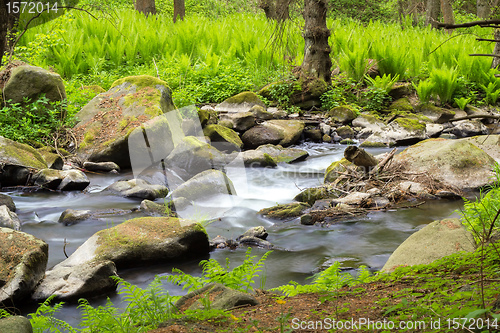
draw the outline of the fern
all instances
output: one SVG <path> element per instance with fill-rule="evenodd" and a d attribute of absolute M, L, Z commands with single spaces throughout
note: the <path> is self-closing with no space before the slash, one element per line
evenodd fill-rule
<path fill-rule="evenodd" d="M 0 319 L 3 318 L 9 317 L 12 315 L 9 312 L 4 309 L 0 309 Z"/>
<path fill-rule="evenodd" d="M 251 256 L 251 247 L 246 252 L 246 258 L 243 263 L 232 270 L 229 267 L 229 260 L 226 258 L 226 267 L 221 266 L 217 261 L 213 259 L 201 261 L 200 264 L 203 268 L 202 277 L 194 277 L 177 269 L 172 270 L 179 275 L 172 275 L 168 277 L 168 281 L 179 285 L 183 285 L 183 289 L 187 289 L 191 291 L 201 288 L 206 284 L 214 282 L 219 283 L 234 289 L 247 292 L 253 289 L 255 283 L 254 279 L 262 270 L 265 261 L 272 251 L 267 252 L 255 263 L 256 256 Z"/>
<path fill-rule="evenodd" d="M 304 293 L 314 293 L 337 290 L 344 286 L 350 286 L 367 282 L 371 275 L 367 268 L 363 266 L 360 267 L 360 274 L 356 279 L 351 275 L 347 273 L 340 273 L 340 262 L 335 262 L 334 264 L 323 271 L 314 275 L 313 278 L 313 283 L 309 285 L 301 285 L 294 281 L 292 281 L 287 285 L 283 285 L 279 287 L 271 289 L 271 291 L 278 291 L 287 296 L 293 296 Z"/>
<path fill-rule="evenodd" d="M 47 333 L 45 332 L 58 333 L 63 332 L 76 333 L 77 331 L 67 323 L 65 321 L 58 319 L 53 316 L 60 311 L 63 306 L 64 302 L 58 303 L 52 306 L 50 304 L 56 295 L 51 295 L 48 299 L 41 303 L 37 310 L 34 314 L 29 314 L 29 319 L 33 328 L 33 333 Z"/>

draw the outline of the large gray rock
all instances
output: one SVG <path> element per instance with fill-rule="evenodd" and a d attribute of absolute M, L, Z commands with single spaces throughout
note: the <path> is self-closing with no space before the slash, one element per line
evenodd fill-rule
<path fill-rule="evenodd" d="M 120 168 L 116 163 L 112 162 L 93 162 L 85 161 L 83 165 L 84 168 L 89 171 L 106 172 L 110 172 L 114 171 L 119 172 Z"/>
<path fill-rule="evenodd" d="M 41 155 L 46 162 L 48 167 L 49 168 L 53 169 L 62 170 L 63 166 L 64 166 L 64 162 L 61 156 L 57 154 L 52 152 L 50 148 L 46 147 L 45 147 L 37 149 L 37 150 Z"/>
<path fill-rule="evenodd" d="M 0 228 L 0 304 L 6 304 L 7 301 L 15 303 L 20 302 L 29 297 L 38 283 L 41 281 L 44 275 L 48 258 L 48 245 L 44 242 L 28 234 L 7 228 Z"/>
<path fill-rule="evenodd" d="M 227 99 L 215 107 L 215 111 L 220 112 L 248 112 L 253 106 L 258 105 L 264 107 L 266 106 L 260 99 L 258 95 L 252 92 L 248 91 L 249 92 L 243 92 Z"/>
<path fill-rule="evenodd" d="M 58 264 L 46 273 L 47 278 L 42 281 L 35 291 L 35 298 L 42 299 L 55 292 L 58 298 L 70 293 L 76 299 L 83 290 L 94 295 L 98 295 L 109 291 L 109 273 L 114 273 L 113 266 L 105 261 L 113 262 L 118 269 L 137 267 L 153 263 L 167 263 L 193 259 L 206 256 L 209 251 L 208 237 L 203 227 L 197 223 L 172 217 L 143 217 L 126 221 L 114 227 L 97 232 L 76 250 L 69 258 Z M 92 280 L 92 288 L 85 285 L 82 281 Z M 66 281 L 70 273 L 71 281 Z"/>
<path fill-rule="evenodd" d="M 390 145 L 404 145 L 413 144 L 427 138 L 426 129 L 426 125 L 414 119 L 402 118 L 398 118 L 386 126 L 369 136 L 361 146 L 365 146 L 369 143 L 382 143 Z"/>
<path fill-rule="evenodd" d="M 171 194 L 172 198 L 185 198 L 191 201 L 207 199 L 215 195 L 220 194 L 234 195 L 236 194 L 234 186 L 229 178 L 222 172 L 218 170 L 206 170 L 193 177 L 175 189 Z"/>
<path fill-rule="evenodd" d="M 0 208 L 0 227 L 10 228 L 16 230 L 20 230 L 21 226 L 21 222 L 16 213 L 12 212 L 6 205 L 1 205 Z"/>
<path fill-rule="evenodd" d="M 255 125 L 255 121 L 256 117 L 252 112 L 239 112 L 237 113 L 229 113 L 220 115 L 220 121 L 228 121 L 232 125 L 232 129 L 242 132 L 247 130 Z M 257 105 L 252 108 L 252 110 L 263 107 Z M 271 117 L 272 120 L 272 114 Z"/>
<path fill-rule="evenodd" d="M 210 300 L 210 309 L 223 310 L 227 310 L 246 305 L 254 306 L 260 304 L 255 297 L 247 293 L 244 293 L 227 287 L 221 284 L 211 283 L 182 297 L 175 303 L 175 307 L 183 311 L 187 309 L 196 310 L 206 309 L 204 304 L 200 300 L 200 298 L 204 298 L 208 293 Z"/>
<path fill-rule="evenodd" d="M 245 166 L 254 167 L 276 167 L 277 163 L 275 159 L 268 154 L 263 151 L 255 150 L 247 150 L 240 153 L 242 159 Z"/>
<path fill-rule="evenodd" d="M 66 266 L 62 265 L 47 272 L 40 286 L 38 286 L 31 297 L 36 300 L 44 300 L 53 295 L 59 300 L 76 300 L 82 298 L 95 296 L 97 294 L 102 294 L 116 290 L 116 282 L 110 277 L 117 276 L 116 267 L 112 261 L 106 260 L 97 260 L 82 263 L 76 268 L 72 266 Z"/>
<path fill-rule="evenodd" d="M 10 211 L 14 212 L 16 211 L 16 207 L 14 202 L 12 198 L 8 195 L 1 193 L 0 194 L 0 205 L 6 205 L 9 209 Z"/>
<path fill-rule="evenodd" d="M 244 133 L 241 138 L 243 142 L 246 149 L 253 149 L 266 144 L 277 144 L 281 142 L 284 138 L 284 133 L 277 128 L 273 127 L 267 127 L 262 125 L 258 125 L 251 128 Z"/>
<path fill-rule="evenodd" d="M 421 114 L 428 118 L 432 121 L 436 123 L 444 123 L 449 121 L 455 116 L 455 112 L 450 110 L 438 107 L 430 103 L 425 103 L 418 105 L 415 109 L 416 112 Z"/>
<path fill-rule="evenodd" d="M 352 126 L 355 127 L 367 128 L 372 130 L 372 132 L 374 132 L 378 131 L 385 126 L 385 124 L 374 116 L 367 114 L 362 114 L 355 118 L 352 122 Z"/>
<path fill-rule="evenodd" d="M 267 154 L 273 158 L 277 163 L 283 162 L 287 163 L 291 163 L 301 161 L 305 159 L 309 156 L 308 152 L 304 150 L 296 148 L 284 148 L 281 146 L 277 146 L 269 144 L 265 145 L 259 146 L 256 150 Z"/>
<path fill-rule="evenodd" d="M 15 68 L 11 73 L 10 79 L 6 83 L 3 91 L 5 100 L 10 100 L 14 103 L 23 103 L 25 97 L 36 101 L 43 93 L 49 101 L 60 101 L 66 98 L 66 94 L 64 84 L 60 75 L 53 73 L 41 68 L 27 65 L 23 65 Z"/>
<path fill-rule="evenodd" d="M 182 139 L 182 140 L 168 156 L 165 160 L 165 164 L 170 168 L 179 169 L 188 174 L 188 178 L 201 172 L 209 169 L 222 167 L 226 161 L 226 156 L 214 147 L 196 137 L 189 136 Z"/>
<path fill-rule="evenodd" d="M 0 332 L 5 333 L 33 333 L 33 329 L 31 324 L 28 318 L 21 316 L 13 316 L 9 317 L 0 319 Z"/>
<path fill-rule="evenodd" d="M 500 135 L 485 135 L 481 136 L 476 136 L 468 138 L 462 139 L 464 141 L 469 142 L 484 151 L 489 155 L 495 159 L 495 160 L 500 161 Z"/>
<path fill-rule="evenodd" d="M 328 117 L 329 115 L 331 117 L 333 121 L 340 123 L 346 124 L 352 122 L 357 116 L 355 110 L 351 107 L 347 105 L 343 105 L 345 106 L 340 106 L 332 108 L 328 113 Z"/>
<path fill-rule="evenodd" d="M 90 183 L 90 182 L 86 175 L 80 170 L 73 169 L 69 170 L 60 171 L 62 180 L 57 189 L 63 191 L 81 191 L 85 189 Z"/>
<path fill-rule="evenodd" d="M 9 186 L 26 185 L 33 170 L 37 170 L 47 168 L 47 163 L 40 154 L 40 153 L 30 146 L 13 141 L 0 136 L 0 163 L 2 166 L 2 171 L 0 174 L 0 186 L 4 187 Z"/>
<path fill-rule="evenodd" d="M 263 123 L 264 127 L 277 129 L 283 136 L 283 138 L 278 144 L 285 147 L 295 144 L 300 138 L 304 130 L 305 126 L 304 122 L 300 120 L 280 120 L 274 119 L 276 120 L 270 120 Z"/>
<path fill-rule="evenodd" d="M 124 78 L 114 82 L 110 90 L 98 95 L 87 104 L 76 116 L 81 121 L 73 128 L 80 144 L 77 150 L 82 159 L 94 162 L 114 162 L 122 168 L 131 168 L 129 147 L 128 143 L 131 135 L 136 135 L 138 140 L 144 141 L 143 131 L 132 131 L 144 125 L 146 133 L 152 147 L 157 145 L 156 140 L 160 140 L 162 145 L 170 143 L 169 151 L 173 146 L 173 141 L 171 127 L 180 127 L 180 119 L 176 118 L 156 117 L 164 114 L 174 109 L 170 90 L 165 82 L 150 76 L 143 75 Z M 142 146 L 137 148 L 142 150 Z"/>
<path fill-rule="evenodd" d="M 461 121 L 454 122 L 454 128 L 452 129 L 452 133 L 459 138 L 488 134 L 488 130 L 486 126 L 479 121 L 471 120 L 465 120 Z"/>
<path fill-rule="evenodd" d="M 394 271 L 398 266 L 410 266 L 431 263 L 436 260 L 455 253 L 461 251 L 471 252 L 475 250 L 475 242 L 472 234 L 463 227 L 459 219 L 446 219 L 439 221 L 435 221 L 413 234 L 398 247 L 390 257 L 381 271 L 388 272 Z"/>
<path fill-rule="evenodd" d="M 485 152 L 465 139 L 456 140 L 438 139 L 429 139 L 409 147 L 399 154 L 394 157 L 393 163 L 401 165 L 406 171 L 416 174 L 420 173 L 424 173 L 441 182 L 442 185 L 461 190 L 475 190 L 490 184 L 494 178 L 493 167 L 495 160 Z"/>
<path fill-rule="evenodd" d="M 144 180 L 140 179 L 134 179 L 126 181 L 118 181 L 104 189 L 111 192 L 125 197 L 134 198 L 153 200 L 157 198 L 165 197 L 168 193 L 168 187 L 161 185 L 152 185 Z"/>

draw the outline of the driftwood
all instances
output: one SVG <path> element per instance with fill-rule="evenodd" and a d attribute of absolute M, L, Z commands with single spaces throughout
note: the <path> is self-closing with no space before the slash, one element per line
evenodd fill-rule
<path fill-rule="evenodd" d="M 449 120 L 449 122 L 453 122 L 458 121 L 471 119 L 480 118 L 497 119 L 497 120 L 500 119 L 500 116 L 483 114 L 485 115 L 472 115 L 458 118 Z"/>
<path fill-rule="evenodd" d="M 439 22 L 435 25 L 439 28 L 452 29 L 468 27 L 476 26 L 485 27 L 495 27 L 499 25 L 500 25 L 500 20 L 496 19 L 494 20 L 488 20 L 476 21 L 459 24 L 455 24 L 441 23 Z"/>
<path fill-rule="evenodd" d="M 381 161 L 370 171 L 370 175 L 376 174 L 382 172 L 385 166 L 390 162 L 397 151 L 397 148 L 395 148 Z"/>
<path fill-rule="evenodd" d="M 374 156 L 367 152 L 363 149 L 356 146 L 350 146 L 345 149 L 344 153 L 344 157 L 350 162 L 357 166 L 361 166 L 367 168 L 376 166 L 378 164 L 378 160 Z"/>

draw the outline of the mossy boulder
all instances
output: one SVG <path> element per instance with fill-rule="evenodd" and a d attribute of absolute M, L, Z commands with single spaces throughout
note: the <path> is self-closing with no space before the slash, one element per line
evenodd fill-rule
<path fill-rule="evenodd" d="M 409 266 L 427 264 L 444 257 L 461 251 L 472 252 L 475 250 L 475 245 L 473 235 L 465 229 L 460 220 L 456 219 L 446 219 L 439 221 L 435 221 L 413 234 L 398 247 L 390 257 L 382 269 L 385 272 L 391 272 L 400 266 Z"/>
<path fill-rule="evenodd" d="M 33 329 L 29 319 L 25 317 L 21 316 L 11 316 L 4 318 L 0 319 L 0 332 L 5 333 L 33 333 Z"/>
<path fill-rule="evenodd" d="M 388 93 L 389 95 L 392 99 L 397 100 L 412 93 L 412 84 L 409 82 L 396 82 L 391 88 L 389 92 Z"/>
<path fill-rule="evenodd" d="M 489 155 L 496 160 L 500 160 L 500 135 L 495 135 L 489 134 L 491 135 L 484 135 L 471 137 L 463 139 L 462 140 L 470 143 L 476 146 L 487 153 Z"/>
<path fill-rule="evenodd" d="M 347 171 L 348 170 L 344 167 L 355 167 L 354 164 L 353 164 L 343 157 L 341 160 L 333 162 L 330 166 L 326 169 L 324 179 L 324 183 L 329 183 L 333 182 L 338 178 L 340 177 L 341 173 L 343 173 Z"/>
<path fill-rule="evenodd" d="M 242 159 L 245 166 L 254 167 L 277 167 L 277 161 L 271 156 L 263 151 L 255 150 L 247 150 L 240 153 Z"/>
<path fill-rule="evenodd" d="M 251 91 L 247 91 L 238 94 L 227 99 L 221 103 L 216 106 L 215 109 L 218 112 L 247 112 L 255 105 L 259 105 L 265 108 L 265 104 L 262 101 L 258 95 Z"/>
<path fill-rule="evenodd" d="M 214 124 L 206 126 L 203 130 L 204 135 L 210 138 L 212 146 L 216 147 L 219 151 L 226 151 L 230 152 L 235 151 L 239 151 L 243 147 L 243 143 L 239 136 L 236 132 L 229 128 L 219 125 Z"/>
<path fill-rule="evenodd" d="M 183 177 L 186 180 L 195 175 L 203 171 L 223 166 L 225 165 L 226 159 L 225 155 L 217 149 L 209 144 L 196 137 L 188 136 L 183 138 L 181 142 L 175 147 L 165 160 L 165 164 L 170 168 L 182 171 Z"/>
<path fill-rule="evenodd" d="M 400 165 L 408 172 L 417 174 L 424 173 L 439 181 L 442 185 L 461 190 L 476 190 L 490 184 L 494 178 L 493 168 L 495 160 L 485 152 L 470 142 L 465 139 L 456 140 L 438 139 L 428 139 L 405 149 L 404 151 L 394 157 L 393 162 Z"/>
<path fill-rule="evenodd" d="M 331 198 L 337 198 L 338 194 L 334 190 L 330 189 L 326 186 L 322 186 L 316 187 L 306 189 L 294 197 L 294 200 L 307 203 L 312 206 L 316 201 Z"/>
<path fill-rule="evenodd" d="M 464 120 L 460 121 L 454 122 L 454 126 L 452 132 L 456 137 L 461 138 L 488 134 L 488 129 L 484 124 L 479 121 L 475 120 Z"/>
<path fill-rule="evenodd" d="M 18 304 L 30 296 L 37 284 L 41 281 L 44 276 L 48 258 L 48 245 L 43 241 L 23 232 L 17 231 L 7 228 L 0 228 L 0 304 Z"/>
<path fill-rule="evenodd" d="M 391 111 L 393 110 L 400 111 L 412 112 L 415 110 L 414 109 L 408 98 L 405 97 L 403 98 L 398 99 L 391 103 L 388 109 Z"/>
<path fill-rule="evenodd" d="M 237 131 L 242 132 L 247 130 L 255 125 L 255 121 L 256 117 L 252 112 L 240 112 L 236 113 L 228 113 L 220 115 L 220 121 L 230 122 L 230 128 L 231 128 Z M 261 106 L 257 105 L 253 108 Z"/>
<path fill-rule="evenodd" d="M 82 158 L 95 162 L 115 162 L 122 168 L 130 168 L 130 154 L 128 144 L 129 136 L 135 128 L 139 127 L 150 120 L 174 109 L 170 90 L 167 83 L 151 76 L 143 75 L 128 77 L 115 81 L 109 91 L 98 95 L 87 104 L 76 116 L 80 120 L 73 130 L 80 143 L 77 151 Z M 171 132 L 163 133 L 162 141 L 172 141 Z M 178 124 L 170 124 L 174 126 L 181 126 Z M 151 122 L 148 126 L 154 126 Z"/>
<path fill-rule="evenodd" d="M 352 121 L 352 126 L 355 127 L 367 128 L 373 131 L 377 131 L 384 127 L 385 125 L 379 118 L 373 115 L 369 114 L 361 114 Z"/>
<path fill-rule="evenodd" d="M 375 132 L 366 139 L 367 142 L 377 142 L 386 144 L 390 146 L 397 145 L 407 145 L 416 143 L 427 138 L 426 129 L 426 125 L 417 120 L 410 118 L 397 118 L 388 125 L 384 127 L 379 131 Z"/>
<path fill-rule="evenodd" d="M 59 154 L 54 153 L 50 147 L 41 147 L 43 148 L 38 148 L 37 150 L 46 162 L 48 167 L 52 169 L 61 170 L 62 170 L 64 163 L 63 159 L 62 158 Z"/>
<path fill-rule="evenodd" d="M 344 139 L 352 139 L 355 137 L 355 133 L 354 131 L 350 126 L 346 125 L 344 126 L 338 127 L 336 131 L 339 136 Z"/>
<path fill-rule="evenodd" d="M 262 124 L 265 127 L 269 128 L 273 128 L 277 130 L 282 134 L 283 138 L 278 144 L 284 147 L 292 145 L 298 142 L 303 132 L 305 127 L 305 123 L 300 120 L 281 120 L 274 119 L 276 120 L 271 120 L 267 121 Z"/>
<path fill-rule="evenodd" d="M 269 120 L 274 118 L 274 115 L 270 112 L 267 111 L 266 108 L 260 105 L 255 105 L 248 111 L 250 112 L 254 115 L 255 119 L 262 120 Z"/>
<path fill-rule="evenodd" d="M 0 208 L 0 227 L 4 227 L 13 229 L 18 231 L 21 227 L 21 222 L 16 213 L 12 212 L 6 205 L 1 205 Z"/>
<path fill-rule="evenodd" d="M 431 120 L 436 123 L 444 123 L 449 121 L 455 116 L 455 112 L 451 110 L 438 107 L 431 103 L 422 103 L 417 105 L 415 109 L 415 113 L 421 114 L 425 116 Z"/>
<path fill-rule="evenodd" d="M 293 202 L 295 203 L 284 204 L 278 205 L 268 208 L 261 209 L 258 213 L 266 216 L 270 218 L 281 219 L 287 219 L 297 217 L 303 215 L 304 211 L 310 208 L 309 204 L 301 202 Z"/>
<path fill-rule="evenodd" d="M 0 194 L 0 206 L 3 205 L 7 206 L 12 212 L 15 212 L 16 210 L 16 206 L 12 198 L 8 195 L 1 193 Z"/>
<path fill-rule="evenodd" d="M 256 151 L 262 152 L 269 155 L 270 157 L 278 163 L 292 163 L 304 160 L 309 156 L 308 152 L 304 150 L 296 148 L 285 148 L 279 145 L 274 145 L 268 144 L 257 147 Z"/>
<path fill-rule="evenodd" d="M 62 78 L 57 73 L 53 73 L 41 68 L 27 65 L 23 65 L 17 67 L 12 70 L 10 77 L 4 87 L 3 92 L 5 100 L 11 100 L 12 103 L 24 103 L 24 99 L 27 98 L 33 101 L 37 100 L 43 94 L 50 101 L 56 102 L 64 100 L 66 97 L 65 87 Z"/>
<path fill-rule="evenodd" d="M 202 226 L 192 221 L 170 217 L 142 217 L 126 221 L 119 225 L 97 232 L 78 248 L 69 258 L 58 264 L 46 273 L 46 277 L 37 288 L 34 295 L 35 299 L 43 299 L 54 293 L 60 298 L 69 293 L 74 298 L 78 298 L 86 281 L 92 282 L 91 287 L 86 287 L 82 290 L 96 296 L 110 291 L 109 274 L 115 264 L 118 269 L 138 267 L 154 263 L 169 263 L 205 257 L 209 251 L 209 243 L 207 234 Z M 94 273 L 87 275 L 86 270 Z M 85 276 L 85 281 L 81 280 Z"/>
<path fill-rule="evenodd" d="M 351 123 L 357 116 L 357 114 L 355 110 L 351 107 L 347 105 L 343 105 L 343 106 L 334 107 L 328 112 L 328 116 L 332 118 L 333 121 L 344 124 Z"/>
<path fill-rule="evenodd" d="M 16 142 L 0 136 L 0 164 L 2 164 L 3 171 L 0 175 L 0 186 L 7 186 L 26 185 L 31 173 L 41 169 L 47 168 L 47 163 L 41 155 L 40 153 L 30 146 Z"/>

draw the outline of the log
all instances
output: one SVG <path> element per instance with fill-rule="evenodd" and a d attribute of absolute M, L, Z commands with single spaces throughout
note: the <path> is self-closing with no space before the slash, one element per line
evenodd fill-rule
<path fill-rule="evenodd" d="M 370 175 L 372 175 L 383 171 L 384 168 L 388 162 L 392 160 L 393 157 L 397 151 L 397 148 L 394 148 L 393 150 L 370 171 Z"/>
<path fill-rule="evenodd" d="M 378 160 L 374 156 L 367 152 L 363 149 L 356 146 L 350 146 L 345 149 L 344 153 L 344 157 L 349 161 L 357 166 L 361 166 L 367 168 L 376 166 L 378 164 Z"/>

